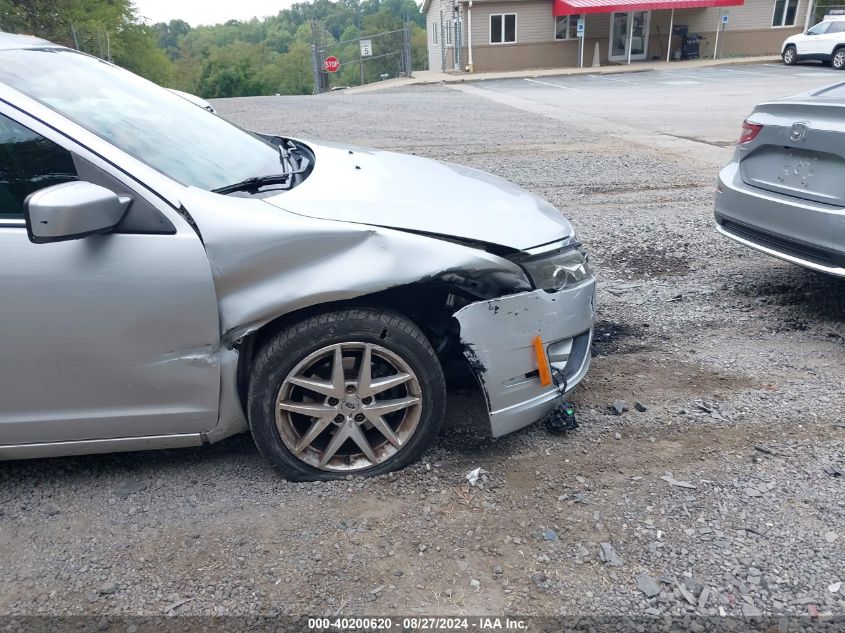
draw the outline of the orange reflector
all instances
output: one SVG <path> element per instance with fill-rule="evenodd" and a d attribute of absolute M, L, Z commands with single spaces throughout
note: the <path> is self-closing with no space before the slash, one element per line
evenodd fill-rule
<path fill-rule="evenodd" d="M 546 355 L 541 337 L 538 335 L 533 339 L 533 343 L 538 369 L 541 386 L 549 386 L 552 382 L 551 374 L 548 360 Z"/>

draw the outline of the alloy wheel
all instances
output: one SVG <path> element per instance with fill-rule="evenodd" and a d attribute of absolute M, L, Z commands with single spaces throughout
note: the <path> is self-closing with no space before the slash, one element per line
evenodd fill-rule
<path fill-rule="evenodd" d="M 794 63 L 796 54 L 795 49 L 790 47 L 784 51 L 783 60 L 785 64 L 790 65 Z"/>
<path fill-rule="evenodd" d="M 839 49 L 835 54 L 832 61 L 832 65 L 834 69 L 839 70 L 845 68 L 845 49 Z"/>
<path fill-rule="evenodd" d="M 300 361 L 283 380 L 276 399 L 275 421 L 278 432 L 287 449 L 296 457 L 310 466 L 323 470 L 352 472 L 367 469 L 389 459 L 404 447 L 417 430 L 422 410 L 422 392 L 418 378 L 407 362 L 389 349 L 372 343 L 344 342 L 323 347 Z"/>

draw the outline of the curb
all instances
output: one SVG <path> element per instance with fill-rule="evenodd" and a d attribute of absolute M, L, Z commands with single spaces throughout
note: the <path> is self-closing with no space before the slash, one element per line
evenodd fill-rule
<path fill-rule="evenodd" d="M 543 69 L 530 69 L 523 72 L 519 71 L 515 74 L 505 74 L 501 76 L 465 75 L 452 75 L 453 79 L 419 79 L 415 80 L 412 76 L 409 82 L 391 86 L 376 87 L 371 84 L 364 86 L 357 86 L 341 91 L 344 94 L 355 94 L 380 90 L 396 87 L 405 87 L 467 83 L 506 79 L 573 76 L 590 74 L 601 75 L 631 74 L 652 72 L 669 68 L 683 68 L 683 62 L 662 62 L 666 67 L 654 68 L 620 67 L 612 66 L 600 67 L 593 69 L 562 69 L 558 72 L 550 73 L 543 73 Z M 716 67 L 753 65 L 780 61 L 780 56 L 774 55 L 749 58 L 739 58 L 719 60 L 714 60 L 691 67 L 691 70 Z"/>

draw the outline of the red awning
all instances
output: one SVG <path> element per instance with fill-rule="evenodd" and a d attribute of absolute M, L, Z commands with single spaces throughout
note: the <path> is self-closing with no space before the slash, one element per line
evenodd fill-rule
<path fill-rule="evenodd" d="M 621 11 L 646 11 L 668 9 L 681 9 L 735 6 L 744 5 L 744 0 L 553 0 L 553 16 L 588 13 L 607 13 Z"/>

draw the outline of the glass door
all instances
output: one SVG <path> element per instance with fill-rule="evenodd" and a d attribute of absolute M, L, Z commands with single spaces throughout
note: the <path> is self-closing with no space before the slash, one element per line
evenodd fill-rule
<path fill-rule="evenodd" d="M 647 50 L 649 27 L 650 11 L 635 11 L 633 12 L 614 12 L 611 16 L 611 26 L 609 56 L 609 61 L 627 61 L 629 56 L 629 44 L 630 46 L 630 60 L 645 60 L 647 56 Z"/>

